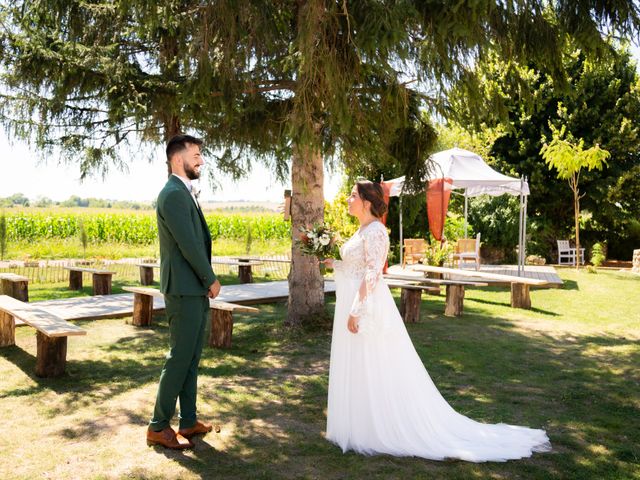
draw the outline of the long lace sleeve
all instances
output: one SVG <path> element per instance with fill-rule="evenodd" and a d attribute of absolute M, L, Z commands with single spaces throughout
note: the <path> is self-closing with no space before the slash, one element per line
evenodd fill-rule
<path fill-rule="evenodd" d="M 375 288 L 382 277 L 382 272 L 387 256 L 389 242 L 386 228 L 381 224 L 369 227 L 363 234 L 365 260 L 366 266 L 365 273 L 357 295 L 354 300 L 350 313 L 353 317 L 360 317 L 365 311 L 368 297 Z"/>

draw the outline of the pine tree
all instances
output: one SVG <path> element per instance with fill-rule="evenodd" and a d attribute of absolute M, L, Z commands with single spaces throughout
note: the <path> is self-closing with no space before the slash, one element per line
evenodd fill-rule
<path fill-rule="evenodd" d="M 323 166 L 338 159 L 348 166 L 361 162 L 402 164 L 414 180 L 420 179 L 425 152 L 415 148 L 413 157 L 393 156 L 407 134 L 417 135 L 428 130 L 415 123 L 417 109 L 446 110 L 441 93 L 452 82 L 461 78 L 471 86 L 477 83 L 470 67 L 491 49 L 505 58 L 534 58 L 558 72 L 561 37 L 569 33 L 589 51 L 597 53 L 603 46 L 600 30 L 624 36 L 638 27 L 638 10 L 633 1 L 603 2 L 490 1 L 348 0 L 222 0 L 207 2 L 191 0 L 69 0 L 65 1 L 7 1 L 1 14 L 0 56 L 3 64 L 1 118 L 10 132 L 30 139 L 41 148 L 60 146 L 71 161 L 77 162 L 83 175 L 126 163 L 120 146 L 131 140 L 160 143 L 181 130 L 201 135 L 211 150 L 223 149 L 217 167 L 240 177 L 255 158 L 268 163 L 281 178 L 292 175 L 292 229 L 323 220 Z M 288 324 L 294 325 L 323 312 L 323 281 L 314 262 L 303 256 L 293 245 Z"/>

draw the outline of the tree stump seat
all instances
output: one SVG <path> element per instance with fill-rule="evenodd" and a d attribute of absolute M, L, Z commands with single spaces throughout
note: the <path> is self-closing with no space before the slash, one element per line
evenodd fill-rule
<path fill-rule="evenodd" d="M 92 274 L 92 287 L 93 285 L 92 295 L 110 295 L 112 291 L 112 276 L 117 272 L 97 269 L 75 266 L 65 266 L 64 269 L 69 270 L 69 290 L 81 290 L 83 286 L 83 273 L 88 273 Z"/>
<path fill-rule="evenodd" d="M 262 261 L 250 259 L 241 258 L 239 259 L 214 259 L 211 261 L 212 265 L 215 264 L 222 265 L 237 266 L 239 279 L 241 284 L 248 283 L 253 283 L 253 276 L 252 267 L 255 266 L 261 265 L 264 263 Z"/>
<path fill-rule="evenodd" d="M 386 280 L 388 288 L 401 288 L 400 313 L 405 323 L 416 323 L 419 321 L 420 309 L 422 293 L 424 292 L 436 295 L 440 295 L 440 287 L 431 285 L 423 285 L 409 281 L 395 280 Z"/>
<path fill-rule="evenodd" d="M 208 345 L 215 348 L 230 348 L 232 343 L 233 319 L 233 312 L 252 313 L 259 313 L 258 308 L 225 302 L 210 299 L 211 317 L 211 329 L 208 341 Z M 153 310 L 153 297 L 157 297 L 164 298 L 164 296 L 157 288 L 143 287 L 123 287 L 123 290 L 134 293 L 134 306 L 132 324 L 138 326 L 147 326 L 151 325 Z"/>
<path fill-rule="evenodd" d="M 154 280 L 154 269 L 155 269 L 160 267 L 159 263 L 140 263 L 136 265 L 140 268 L 140 281 L 141 285 L 145 286 L 152 285 Z"/>
<path fill-rule="evenodd" d="M 69 323 L 65 320 L 40 308 L 5 295 L 0 295 L 0 347 L 15 345 L 15 318 L 19 318 L 23 322 L 37 330 L 37 349 L 35 373 L 38 377 L 57 377 L 64 374 L 66 366 L 67 336 L 83 335 L 87 333 L 84 329 Z"/>
<path fill-rule="evenodd" d="M 27 277 L 11 273 L 0 273 L 0 294 L 4 294 L 24 302 L 29 302 L 28 293 L 28 286 L 29 280 Z"/>

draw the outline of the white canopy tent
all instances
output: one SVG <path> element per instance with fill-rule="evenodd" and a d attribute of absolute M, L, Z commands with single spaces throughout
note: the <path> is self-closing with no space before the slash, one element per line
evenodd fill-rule
<path fill-rule="evenodd" d="M 468 198 L 486 194 L 494 196 L 505 194 L 518 195 L 520 199 L 518 266 L 518 275 L 524 273 L 526 224 L 527 197 L 529 193 L 529 187 L 526 178 L 517 178 L 504 175 L 494 170 L 477 154 L 460 148 L 454 148 L 433 154 L 430 158 L 432 165 L 427 181 L 443 178 L 452 179 L 452 188 L 464 190 L 463 194 L 465 198 L 464 214 L 465 218 L 465 238 L 467 234 Z M 404 185 L 404 176 L 384 182 L 391 184 L 390 196 L 400 196 L 400 206 L 403 199 L 401 195 Z M 400 207 L 400 245 L 403 241 L 402 230 L 402 208 Z M 402 247 L 400 253 L 402 263 Z"/>

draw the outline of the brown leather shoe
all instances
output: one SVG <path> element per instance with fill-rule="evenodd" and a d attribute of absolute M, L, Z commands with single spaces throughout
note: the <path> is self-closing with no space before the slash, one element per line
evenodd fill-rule
<path fill-rule="evenodd" d="M 179 429 L 178 434 L 188 439 L 196 435 L 201 434 L 205 434 L 212 431 L 213 427 L 212 424 L 204 423 L 197 420 L 194 426 L 186 429 Z"/>
<path fill-rule="evenodd" d="M 179 450 L 191 448 L 195 445 L 182 435 L 180 433 L 176 433 L 170 426 L 158 432 L 149 429 L 147 431 L 147 446 L 160 445 L 166 448 Z"/>

